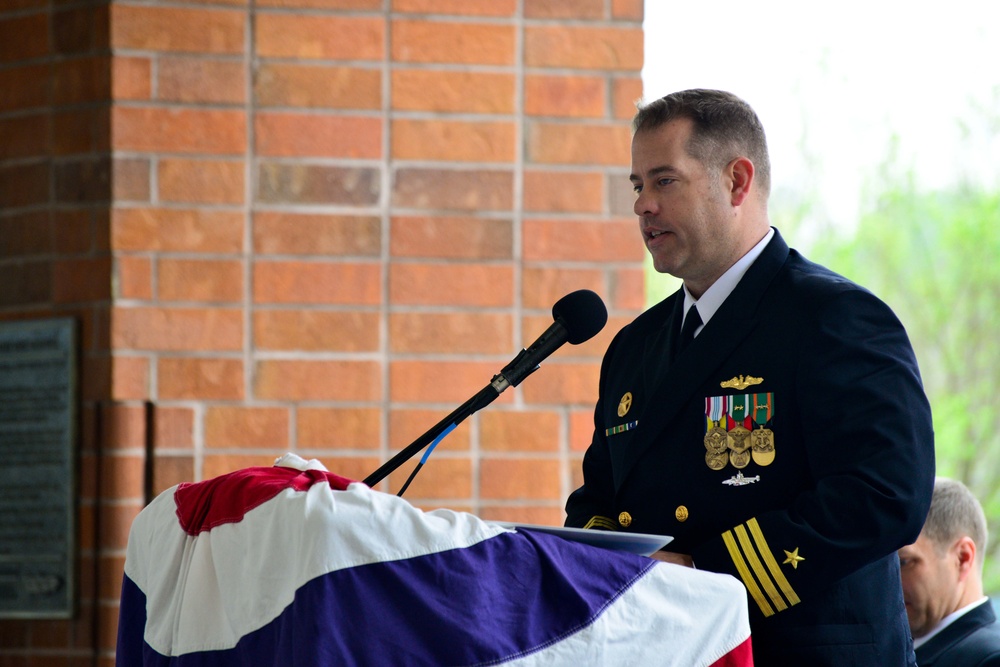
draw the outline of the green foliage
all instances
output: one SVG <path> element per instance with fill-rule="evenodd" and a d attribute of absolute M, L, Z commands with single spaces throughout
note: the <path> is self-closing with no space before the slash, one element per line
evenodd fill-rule
<path fill-rule="evenodd" d="M 807 255 L 871 289 L 892 307 L 906 327 L 918 357 L 926 389 L 933 408 L 938 474 L 963 480 L 982 502 L 994 537 L 987 549 L 986 590 L 1000 591 L 1000 548 L 1000 444 L 1000 342 L 1000 193 L 963 185 L 940 191 L 919 191 L 909 177 L 899 184 L 887 183 L 852 235 L 842 236 L 828 231 Z"/>

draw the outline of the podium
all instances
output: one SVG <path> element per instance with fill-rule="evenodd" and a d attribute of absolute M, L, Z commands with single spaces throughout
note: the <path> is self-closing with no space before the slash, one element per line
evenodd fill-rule
<path fill-rule="evenodd" d="M 588 545 L 543 532 L 486 522 L 471 514 L 447 510 L 421 511 L 404 500 L 330 473 L 320 464 L 288 455 L 271 467 L 249 468 L 199 483 L 178 485 L 160 494 L 137 516 L 130 530 L 120 608 L 117 665 L 195 667 L 365 665 L 657 665 L 743 667 L 752 664 L 746 592 L 733 577 L 662 563 L 643 556 Z"/>

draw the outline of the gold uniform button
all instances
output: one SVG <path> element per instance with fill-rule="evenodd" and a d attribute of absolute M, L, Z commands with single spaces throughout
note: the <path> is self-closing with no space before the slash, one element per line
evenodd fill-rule
<path fill-rule="evenodd" d="M 675 517 L 679 522 L 683 522 L 688 519 L 689 515 L 688 509 L 683 505 L 681 505 L 676 508 L 675 513 Z"/>
<path fill-rule="evenodd" d="M 632 521 L 631 515 L 627 512 L 622 511 L 619 515 L 618 520 L 621 526 L 627 528 L 631 525 Z"/>

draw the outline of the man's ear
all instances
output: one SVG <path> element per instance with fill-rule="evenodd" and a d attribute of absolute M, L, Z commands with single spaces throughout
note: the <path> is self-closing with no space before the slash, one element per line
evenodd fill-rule
<path fill-rule="evenodd" d="M 754 166 L 751 160 L 745 157 L 739 157 L 730 162 L 727 168 L 727 174 L 731 187 L 731 205 L 738 206 L 742 205 L 749 195 L 753 184 L 755 173 Z"/>
<path fill-rule="evenodd" d="M 968 575 L 974 571 L 976 556 L 976 546 L 973 540 L 967 536 L 963 536 L 953 545 L 952 550 L 957 558 L 960 580 L 964 580 Z"/>

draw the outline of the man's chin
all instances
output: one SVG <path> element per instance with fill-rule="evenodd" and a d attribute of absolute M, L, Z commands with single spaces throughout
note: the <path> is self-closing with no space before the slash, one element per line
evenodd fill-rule
<path fill-rule="evenodd" d="M 926 624 L 915 620 L 911 614 L 909 609 L 907 609 L 907 616 L 911 632 L 912 639 L 918 639 L 928 633 L 929 629 Z"/>
<path fill-rule="evenodd" d="M 652 260 L 654 270 L 655 270 L 659 273 L 673 276 L 677 276 L 674 272 L 678 268 L 675 263 L 664 259 L 659 259 L 654 256 Z"/>

